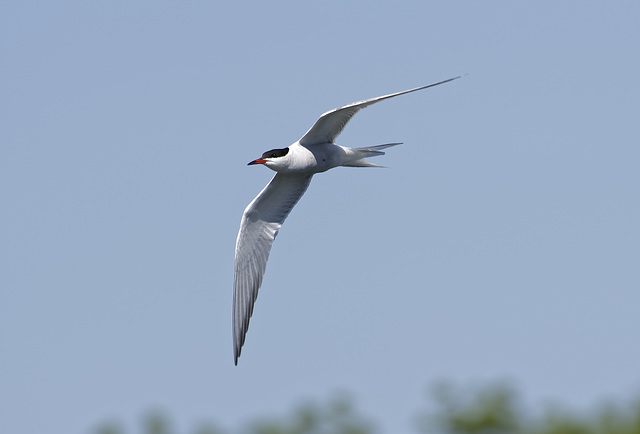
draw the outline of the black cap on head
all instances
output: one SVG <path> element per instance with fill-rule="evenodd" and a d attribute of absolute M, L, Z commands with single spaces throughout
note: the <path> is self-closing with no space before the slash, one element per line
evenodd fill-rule
<path fill-rule="evenodd" d="M 284 148 L 282 149 L 274 149 L 264 152 L 262 156 L 263 159 L 271 158 L 275 158 L 284 156 L 288 153 L 289 149 L 290 148 Z"/>

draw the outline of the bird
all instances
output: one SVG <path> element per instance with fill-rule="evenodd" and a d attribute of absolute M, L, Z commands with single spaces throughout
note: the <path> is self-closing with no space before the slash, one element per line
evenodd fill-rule
<path fill-rule="evenodd" d="M 385 154 L 382 150 L 402 143 L 391 143 L 367 147 L 353 148 L 337 145 L 335 141 L 347 124 L 359 110 L 384 100 L 450 82 L 462 76 L 458 76 L 431 84 L 356 102 L 325 112 L 299 140 L 286 148 L 269 150 L 263 153 L 261 157 L 248 163 L 248 165 L 263 165 L 276 172 L 275 176 L 244 210 L 236 242 L 234 267 L 233 322 L 233 340 L 234 362 L 237 366 L 248 329 L 254 306 L 263 278 L 272 245 L 284 221 L 307 189 L 314 174 L 323 172 L 336 167 L 381 167 L 366 160 L 366 158 Z"/>

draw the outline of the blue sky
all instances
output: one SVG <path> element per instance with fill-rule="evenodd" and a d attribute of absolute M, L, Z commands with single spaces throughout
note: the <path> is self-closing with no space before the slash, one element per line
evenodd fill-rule
<path fill-rule="evenodd" d="M 640 111 L 638 2 L 322 2 L 9 2 L 0 5 L 1 42 L 0 247 L 0 431 L 86 433 L 99 422 L 115 418 L 131 428 L 148 409 L 165 409 L 185 431 L 198 421 L 211 420 L 232 428 L 251 417 L 285 412 L 302 399 L 324 399 L 337 391 L 350 390 L 362 412 L 374 415 L 385 432 L 413 432 L 411 417 L 423 406 L 426 387 L 441 378 L 463 384 L 508 378 L 535 404 L 557 399 L 583 409 L 603 398 L 634 396 L 640 387 L 640 267 L 640 188 L 638 115 Z M 231 321 L 234 245 L 242 211 L 273 175 L 267 168 L 245 166 L 266 150 L 291 145 L 323 112 L 347 103 L 466 74 L 461 80 L 378 104 L 357 114 L 337 143 L 352 147 L 404 141 L 375 161 L 388 170 L 339 168 L 317 176 L 283 227 L 274 248 L 238 367 L 233 367 Z"/>

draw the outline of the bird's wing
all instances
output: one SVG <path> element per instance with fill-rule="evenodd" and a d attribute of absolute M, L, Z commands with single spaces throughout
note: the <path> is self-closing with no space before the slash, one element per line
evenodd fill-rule
<path fill-rule="evenodd" d="M 243 214 L 236 244 L 233 310 L 233 325 L 234 359 L 236 365 L 247 332 L 255 301 L 262 281 L 272 244 L 281 226 L 292 209 L 305 192 L 313 175 L 294 175 L 278 173 L 270 182 L 247 207 Z"/>
<path fill-rule="evenodd" d="M 404 91 L 369 99 L 363 101 L 352 103 L 336 109 L 324 113 L 299 141 L 301 145 L 307 147 L 323 143 L 333 143 L 343 130 L 346 125 L 350 120 L 359 110 L 386 99 L 413 92 L 446 83 L 461 77 L 459 76 L 450 79 Z"/>

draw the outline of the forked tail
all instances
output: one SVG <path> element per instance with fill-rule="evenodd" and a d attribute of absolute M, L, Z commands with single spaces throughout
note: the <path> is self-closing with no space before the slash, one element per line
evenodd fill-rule
<path fill-rule="evenodd" d="M 402 144 L 403 143 L 390 143 L 388 144 L 378 145 L 374 146 L 358 148 L 350 148 L 350 150 L 354 152 L 354 157 L 355 159 L 347 164 L 343 164 L 343 166 L 348 167 L 386 167 L 371 163 L 365 160 L 365 158 L 382 155 L 386 154 L 380 150 L 384 149 Z"/>

